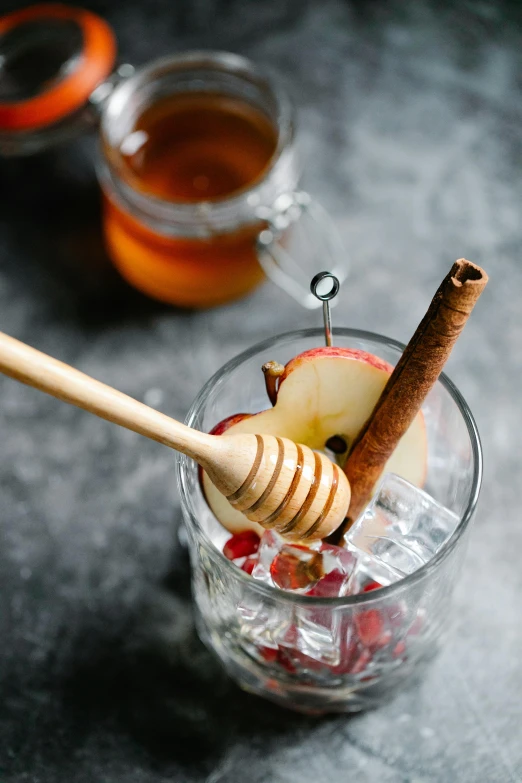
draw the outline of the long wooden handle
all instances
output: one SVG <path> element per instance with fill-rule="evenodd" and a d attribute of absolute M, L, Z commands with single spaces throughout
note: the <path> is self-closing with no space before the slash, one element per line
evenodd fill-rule
<path fill-rule="evenodd" d="M 0 332 L 0 371 L 10 377 L 64 401 L 177 450 L 203 463 L 212 455 L 212 437 L 184 425 L 126 395 L 23 343 Z"/>

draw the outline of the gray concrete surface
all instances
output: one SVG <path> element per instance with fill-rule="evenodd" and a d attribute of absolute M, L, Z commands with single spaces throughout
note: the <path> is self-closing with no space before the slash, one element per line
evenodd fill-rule
<path fill-rule="evenodd" d="M 186 559 L 178 543 L 179 503 L 173 475 L 174 457 L 167 450 L 0 377 L 0 777 L 3 783 L 161 783 L 167 782 L 328 783 L 338 781 L 393 783 L 509 783 L 522 780 L 522 674 L 520 472 L 522 332 L 519 303 L 522 297 L 522 17 L 519 4 L 503 2 L 316 2 L 215 0 L 179 3 L 98 1 L 84 4 L 104 14 L 117 30 L 123 60 L 139 63 L 157 55 L 196 46 L 231 49 L 271 65 L 287 79 L 297 104 L 306 185 L 333 215 L 351 256 L 352 271 L 333 319 L 339 324 L 370 329 L 407 341 L 451 262 L 463 255 L 483 265 L 492 279 L 447 368 L 476 415 L 485 451 L 484 486 L 456 599 L 456 628 L 444 654 L 434 663 L 425 681 L 374 713 L 318 720 L 296 716 L 237 691 L 193 635 Z M 202 384 L 227 358 L 273 333 L 319 323 L 319 313 L 306 313 L 270 284 L 227 308 L 189 314 L 148 303 L 116 281 L 99 247 L 97 190 L 92 169 L 93 138 L 57 152 L 22 161 L 0 162 L 0 328 L 181 419 Z"/>

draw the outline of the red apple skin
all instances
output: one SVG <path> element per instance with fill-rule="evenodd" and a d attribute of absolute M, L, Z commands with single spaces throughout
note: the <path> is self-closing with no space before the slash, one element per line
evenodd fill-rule
<path fill-rule="evenodd" d="M 290 373 L 302 364 L 311 361 L 315 361 L 322 358 L 343 358 L 365 362 L 373 366 L 390 374 L 393 370 L 393 366 L 387 362 L 374 355 L 361 350 L 332 346 L 322 346 L 305 351 L 293 358 L 285 365 L 285 369 L 279 380 L 278 391 L 283 383 Z"/>
<path fill-rule="evenodd" d="M 246 418 L 249 418 L 253 414 L 243 413 L 236 414 L 232 414 L 219 422 L 210 430 L 209 434 L 214 435 L 221 435 L 232 426 Z M 203 468 L 198 464 L 198 477 L 200 485 L 204 495 L 205 495 L 203 487 Z"/>
<path fill-rule="evenodd" d="M 365 362 L 380 370 L 386 371 L 390 376 L 394 369 L 393 365 L 374 355 L 358 349 L 345 348 L 336 346 L 318 346 L 320 347 L 310 349 L 299 354 L 293 358 L 285 365 L 285 369 L 280 377 L 277 389 L 278 393 L 284 381 L 293 371 L 304 363 L 324 358 L 343 358 Z M 421 486 L 423 486 L 426 478 L 427 465 L 426 463 L 424 477 Z M 424 425 L 424 419 L 422 416 L 422 421 Z"/>
<path fill-rule="evenodd" d="M 237 413 L 229 416 L 217 423 L 211 430 L 209 434 L 214 435 L 221 435 L 232 426 L 238 423 L 244 419 L 251 417 L 254 414 L 242 413 Z"/>

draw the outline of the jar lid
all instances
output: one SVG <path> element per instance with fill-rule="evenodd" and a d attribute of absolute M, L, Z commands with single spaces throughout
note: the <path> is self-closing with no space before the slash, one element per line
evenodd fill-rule
<path fill-rule="evenodd" d="M 60 121 L 83 106 L 93 91 L 112 71 L 116 56 L 116 41 L 112 29 L 102 18 L 84 9 L 54 3 L 32 6 L 0 17 L 0 131 L 23 131 L 36 130 Z"/>

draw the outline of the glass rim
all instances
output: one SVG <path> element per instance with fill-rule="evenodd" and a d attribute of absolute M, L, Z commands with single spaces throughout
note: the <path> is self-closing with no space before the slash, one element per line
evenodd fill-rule
<path fill-rule="evenodd" d="M 140 209 L 149 210 L 167 220 L 189 221 L 196 214 L 198 221 L 202 219 L 202 210 L 207 215 L 212 213 L 225 219 L 239 208 L 248 198 L 256 199 L 267 185 L 279 164 L 283 164 L 295 137 L 293 103 L 281 83 L 281 78 L 267 66 L 261 66 L 246 57 L 230 52 L 215 50 L 192 50 L 159 58 L 136 70 L 134 74 L 117 85 L 108 98 L 103 110 L 100 125 L 100 140 L 103 162 L 102 179 L 109 180 L 120 197 L 126 198 Z M 121 167 L 116 167 L 104 152 L 104 144 L 110 150 L 115 150 L 115 139 L 112 127 L 136 93 L 148 83 L 170 72 L 202 69 L 206 68 L 249 79 L 267 88 L 275 103 L 277 115 L 274 124 L 277 134 L 277 145 L 262 174 L 252 183 L 228 195 L 217 199 L 192 202 L 172 201 L 133 188 L 132 181 L 124 177 Z M 296 184 L 292 182 L 283 191 L 292 190 Z M 265 206 L 260 198 L 259 205 Z"/>
<path fill-rule="evenodd" d="M 473 458 L 473 476 L 467 504 L 451 537 L 431 559 L 417 570 L 394 583 L 376 590 L 350 596 L 330 597 L 316 597 L 293 593 L 255 580 L 226 557 L 213 543 L 199 523 L 192 502 L 186 479 L 187 468 L 192 461 L 184 455 L 179 455 L 176 465 L 177 478 L 183 513 L 188 515 L 194 528 L 225 568 L 233 569 L 232 574 L 246 585 L 271 599 L 300 603 L 304 600 L 308 606 L 318 605 L 338 608 L 358 604 L 374 602 L 383 598 L 388 598 L 421 581 L 437 569 L 455 547 L 469 525 L 477 506 L 482 480 L 483 466 L 482 445 L 475 420 L 462 394 L 445 373 L 441 373 L 438 379 L 453 399 L 465 423 L 470 439 Z M 225 363 L 204 385 L 195 399 L 185 419 L 187 425 L 192 426 L 210 391 L 228 374 L 253 356 L 280 341 L 310 337 L 323 337 L 324 331 L 319 327 L 285 332 L 259 342 Z M 397 340 L 369 331 L 337 326 L 334 334 L 369 340 L 402 351 L 407 347 Z"/>

